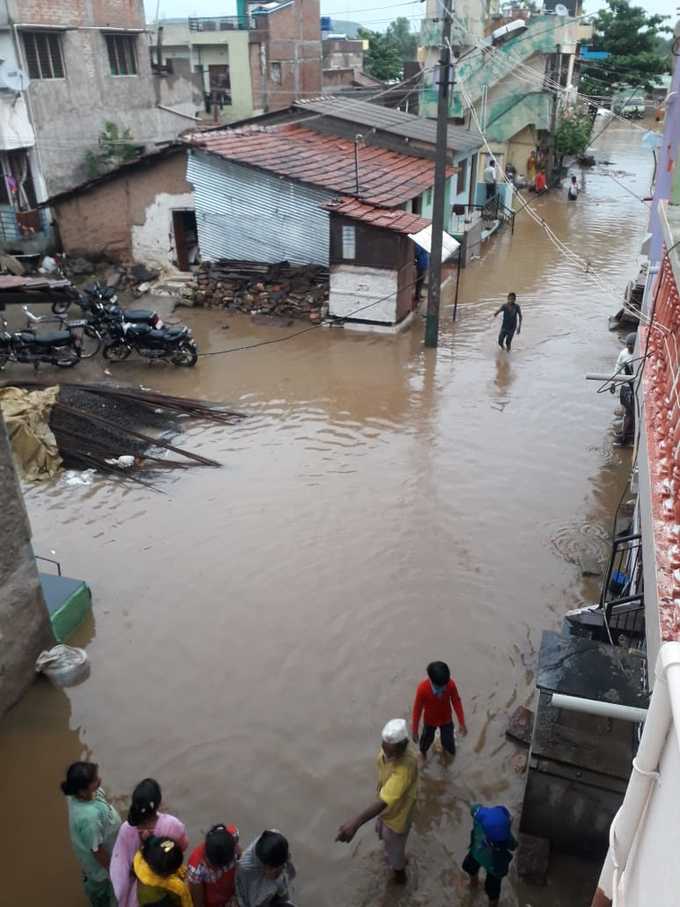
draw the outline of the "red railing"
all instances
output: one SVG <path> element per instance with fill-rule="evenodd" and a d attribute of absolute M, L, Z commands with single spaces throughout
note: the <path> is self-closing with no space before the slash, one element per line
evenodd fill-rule
<path fill-rule="evenodd" d="M 680 640 L 680 294 L 668 255 L 664 255 L 662 266 L 653 290 L 653 321 L 650 326 L 641 328 L 641 349 L 648 352 L 643 379 L 644 411 L 651 486 L 651 503 L 655 536 L 657 591 L 662 640 Z"/>

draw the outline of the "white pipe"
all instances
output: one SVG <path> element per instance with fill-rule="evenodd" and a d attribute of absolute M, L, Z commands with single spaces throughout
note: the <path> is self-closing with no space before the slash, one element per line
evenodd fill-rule
<path fill-rule="evenodd" d="M 598 884 L 599 891 L 594 902 L 603 895 L 616 905 L 619 878 L 625 870 L 627 861 L 650 795 L 658 776 L 658 768 L 672 719 L 676 720 L 676 734 L 680 735 L 680 642 L 667 642 L 660 648 L 656 665 L 656 681 L 641 739 L 623 802 L 612 823 L 610 830 L 610 845 Z"/>
<path fill-rule="evenodd" d="M 551 704 L 556 708 L 585 713 L 639 723 L 645 722 L 647 714 L 647 709 L 622 705 L 613 703 L 556 693 L 552 693 Z"/>
<path fill-rule="evenodd" d="M 629 374 L 621 372 L 613 375 L 602 373 L 586 373 L 585 380 L 589 380 L 601 382 L 620 383 L 626 383 L 634 381 L 638 377 L 634 374 Z"/>
<path fill-rule="evenodd" d="M 160 104 L 156 105 L 160 109 L 180 117 L 191 120 L 196 123 L 200 118 L 194 115 L 187 114 L 176 110 L 170 107 Z"/>

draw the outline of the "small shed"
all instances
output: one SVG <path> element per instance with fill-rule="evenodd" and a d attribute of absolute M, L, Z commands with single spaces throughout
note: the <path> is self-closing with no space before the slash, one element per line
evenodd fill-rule
<path fill-rule="evenodd" d="M 416 246 L 409 234 L 416 234 L 430 226 L 429 220 L 401 209 L 380 208 L 351 198 L 342 198 L 327 205 L 330 215 L 330 282 L 329 315 L 357 323 L 392 326 L 401 324 L 417 308 L 417 291 Z"/>
<path fill-rule="evenodd" d="M 51 209 L 56 220 L 63 251 L 68 254 L 96 258 L 103 256 L 125 263 L 135 261 L 159 268 L 172 265 L 186 271 L 198 254 L 196 222 L 192 187 L 186 180 L 187 146 L 183 143 L 173 143 L 121 165 L 115 169 L 50 198 L 42 205 Z"/>

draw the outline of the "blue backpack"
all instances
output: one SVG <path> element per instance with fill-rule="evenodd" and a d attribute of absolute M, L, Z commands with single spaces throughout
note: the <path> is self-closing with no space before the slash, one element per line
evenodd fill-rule
<path fill-rule="evenodd" d="M 511 838 L 511 816 L 508 810 L 505 806 L 486 807 L 480 806 L 476 812 L 474 817 L 479 823 L 483 830 L 487 840 L 491 844 L 503 844 Z"/>

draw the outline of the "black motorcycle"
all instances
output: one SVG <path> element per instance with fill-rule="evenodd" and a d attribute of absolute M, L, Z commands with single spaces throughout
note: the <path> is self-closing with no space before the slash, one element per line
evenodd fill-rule
<path fill-rule="evenodd" d="M 8 361 L 30 364 L 37 370 L 41 363 L 51 364 L 64 368 L 74 367 L 81 359 L 81 347 L 77 331 L 66 327 L 62 330 L 41 334 L 28 330 L 12 332 L 7 331 L 7 322 L 3 320 L 0 332 L 0 368 L 4 367 Z"/>
<path fill-rule="evenodd" d="M 104 344 L 103 357 L 110 361 L 123 361 L 134 351 L 144 358 L 156 360 L 170 360 L 175 366 L 191 367 L 196 364 L 198 357 L 198 350 L 189 328 L 183 325 L 155 328 L 147 324 L 131 323 L 121 320 L 110 322 L 108 330 L 109 340 Z"/>

